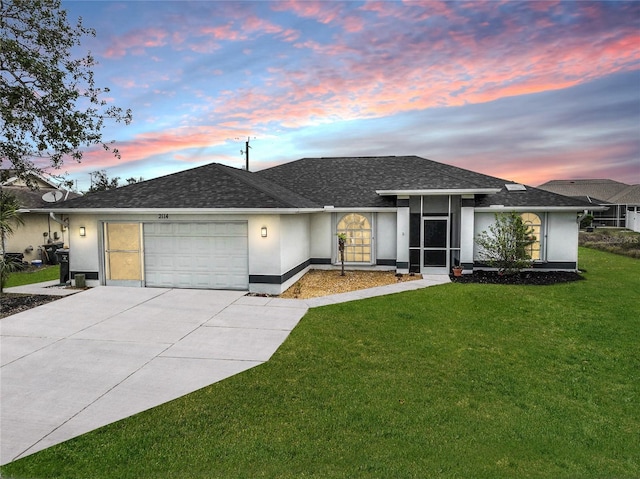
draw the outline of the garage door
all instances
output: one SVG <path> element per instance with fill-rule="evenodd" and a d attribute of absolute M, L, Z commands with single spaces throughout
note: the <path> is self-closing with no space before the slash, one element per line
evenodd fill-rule
<path fill-rule="evenodd" d="M 213 289 L 227 289 L 248 290 L 248 243 L 246 222 L 209 222 L 207 223 L 144 223 L 144 246 L 145 286 L 158 287 Z"/>

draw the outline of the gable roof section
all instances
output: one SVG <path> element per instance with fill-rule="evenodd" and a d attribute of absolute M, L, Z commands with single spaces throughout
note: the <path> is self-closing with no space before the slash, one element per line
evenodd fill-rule
<path fill-rule="evenodd" d="M 111 190 L 88 194 L 82 197 L 55 206 L 61 209 L 159 209 L 200 209 L 217 208 L 221 209 L 288 208 L 318 208 L 314 203 L 282 186 L 259 177 L 250 172 L 215 163 Z"/>

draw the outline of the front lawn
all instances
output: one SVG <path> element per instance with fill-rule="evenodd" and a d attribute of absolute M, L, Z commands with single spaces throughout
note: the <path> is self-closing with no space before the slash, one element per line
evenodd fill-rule
<path fill-rule="evenodd" d="M 270 362 L 189 395 L 2 467 L 3 477 L 72 478 L 418 478 L 441 477 L 490 478 L 640 478 L 640 344 L 637 337 L 640 330 L 640 260 L 580 248 L 580 264 L 587 280 L 550 286 L 454 284 L 310 310 Z"/>
<path fill-rule="evenodd" d="M 4 288 L 7 288 L 55 280 L 60 278 L 60 265 L 46 265 L 39 268 L 31 267 L 24 271 L 11 272 Z"/>

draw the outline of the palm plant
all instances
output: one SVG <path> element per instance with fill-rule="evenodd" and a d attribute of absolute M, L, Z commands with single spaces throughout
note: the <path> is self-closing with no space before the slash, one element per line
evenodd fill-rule
<path fill-rule="evenodd" d="M 0 256 L 0 292 L 2 292 L 6 281 L 10 273 L 19 268 L 20 263 L 13 258 L 5 256 L 5 244 L 6 238 L 14 233 L 14 228 L 19 225 L 23 225 L 24 221 L 21 215 L 20 204 L 17 198 L 12 194 L 4 190 L 0 190 L 0 252 L 2 253 Z"/>

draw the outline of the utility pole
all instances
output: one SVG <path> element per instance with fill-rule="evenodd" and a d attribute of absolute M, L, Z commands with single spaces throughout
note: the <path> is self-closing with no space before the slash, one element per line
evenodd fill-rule
<path fill-rule="evenodd" d="M 245 143 L 245 151 L 241 150 L 241 154 L 243 154 L 244 152 L 246 159 L 246 171 L 249 171 L 249 149 L 251 148 L 249 145 L 250 138 L 248 137 L 246 142 Z"/>

